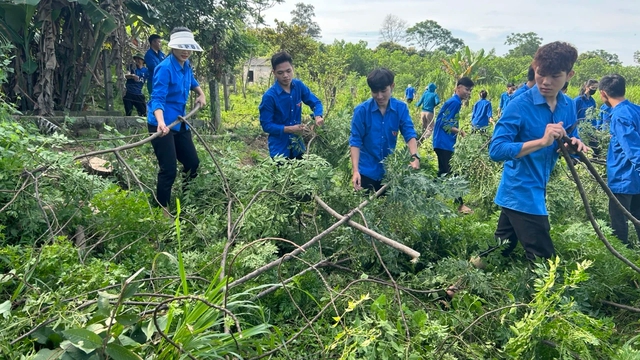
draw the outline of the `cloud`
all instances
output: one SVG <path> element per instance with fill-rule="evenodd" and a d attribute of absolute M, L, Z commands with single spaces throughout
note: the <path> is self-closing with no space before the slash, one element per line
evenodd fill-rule
<path fill-rule="evenodd" d="M 305 3 L 314 5 L 317 22 L 322 30 L 322 41 L 331 43 L 335 38 L 352 42 L 365 39 L 372 48 L 379 43 L 379 29 L 386 14 L 393 14 L 407 21 L 409 26 L 428 19 L 435 20 L 474 49 L 484 48 L 488 50 L 495 47 L 498 53 L 505 53 L 509 48 L 503 43 L 510 33 L 535 32 L 547 42 L 557 40 L 567 41 L 577 46 L 580 52 L 601 49 L 618 54 L 624 64 L 632 64 L 634 50 L 640 50 L 639 31 L 628 31 L 638 27 L 637 20 L 640 13 L 637 0 L 615 0 L 616 9 L 608 7 L 600 0 L 538 0 L 531 2 L 522 0 L 494 1 L 459 0 L 448 5 L 439 0 L 306 0 Z M 291 17 L 290 12 L 295 8 L 295 2 L 286 2 L 266 11 L 265 15 L 268 22 L 272 22 L 274 17 L 288 22 Z"/>

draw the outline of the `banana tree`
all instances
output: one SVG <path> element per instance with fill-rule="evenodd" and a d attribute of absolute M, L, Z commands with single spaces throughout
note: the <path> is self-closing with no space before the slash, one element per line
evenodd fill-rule
<path fill-rule="evenodd" d="M 441 59 L 445 72 L 452 76 L 455 81 L 463 77 L 469 77 L 475 81 L 482 79 L 482 78 L 477 71 L 480 66 L 489 58 L 483 49 L 477 52 L 470 51 L 470 47 L 466 46 L 462 50 L 458 51 L 454 56 L 449 59 Z"/>

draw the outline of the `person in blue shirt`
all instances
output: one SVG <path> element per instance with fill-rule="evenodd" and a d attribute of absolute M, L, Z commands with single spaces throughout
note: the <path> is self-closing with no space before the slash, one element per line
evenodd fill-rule
<path fill-rule="evenodd" d="M 413 101 L 415 93 L 415 89 L 409 84 L 406 89 L 405 92 L 405 96 L 406 100 L 409 104 Z"/>
<path fill-rule="evenodd" d="M 420 99 L 416 105 L 416 107 L 422 107 L 421 117 L 422 125 L 422 133 L 421 140 L 428 139 L 433 131 L 434 125 L 433 121 L 435 108 L 440 103 L 440 99 L 438 95 L 435 91 L 437 88 L 436 84 L 430 83 L 422 95 Z"/>
<path fill-rule="evenodd" d="M 184 27 L 177 27 L 172 30 L 169 45 L 171 49 L 170 55 L 156 67 L 154 78 L 154 89 L 147 107 L 148 129 L 150 133 L 159 132 L 160 136 L 151 141 L 159 166 L 156 197 L 159 205 L 166 209 L 170 200 L 172 187 L 177 174 L 176 167 L 178 160 L 183 166 L 183 172 L 186 178 L 185 185 L 192 179 L 196 177 L 199 164 L 199 159 L 192 138 L 191 130 L 184 123 L 180 123 L 171 128 L 166 126 L 186 114 L 186 106 L 190 91 L 196 92 L 198 96 L 195 103 L 203 107 L 207 104 L 205 95 L 194 75 L 189 58 L 193 51 L 203 51 L 195 40 L 192 32 Z"/>
<path fill-rule="evenodd" d="M 149 77 L 150 81 L 147 81 L 147 89 L 150 96 L 151 96 L 153 88 L 153 78 L 155 71 L 156 66 L 166 58 L 165 54 L 161 50 L 161 37 L 156 34 L 152 34 L 148 39 L 150 47 L 146 53 L 144 59 L 148 69 L 149 73 Z"/>
<path fill-rule="evenodd" d="M 626 85 L 625 78 L 617 74 L 604 76 L 599 82 L 600 95 L 603 102 L 611 108 L 610 132 L 611 136 L 607 156 L 607 178 L 608 186 L 624 208 L 630 212 L 636 219 L 640 219 L 640 106 L 636 105 L 625 99 Z M 629 247 L 627 219 L 620 208 L 610 198 L 609 205 L 609 212 L 613 234 Z M 635 226 L 636 233 L 640 240 L 640 226 Z"/>
<path fill-rule="evenodd" d="M 580 91 L 580 94 L 573 100 L 575 105 L 576 109 L 577 116 L 579 121 L 586 121 L 588 116 L 590 118 L 592 126 L 597 127 L 598 125 L 598 118 L 587 112 L 590 112 L 596 108 L 596 102 L 592 95 L 594 95 L 597 90 L 598 86 L 598 81 L 593 79 L 589 79 L 583 86 Z"/>
<path fill-rule="evenodd" d="M 610 106 L 605 103 L 603 103 L 600 108 L 599 116 L 600 118 L 599 123 L 598 121 L 599 130 L 608 130 L 610 127 L 611 113 L 612 109 L 611 106 Z"/>
<path fill-rule="evenodd" d="M 301 159 L 305 151 L 305 146 L 301 134 L 306 130 L 306 126 L 301 122 L 302 106 L 303 102 L 312 109 L 316 125 L 321 127 L 324 123 L 322 103 L 301 80 L 295 79 L 291 56 L 286 52 L 278 52 L 271 57 L 271 64 L 276 81 L 263 95 L 259 108 L 259 115 L 261 127 L 268 135 L 268 144 L 271 157 L 282 156 L 288 159 Z"/>
<path fill-rule="evenodd" d="M 507 83 L 507 90 L 503 93 L 501 95 L 498 110 L 498 117 L 500 117 L 502 113 L 510 101 L 513 94 L 515 90 L 515 86 L 513 83 L 509 83 L 508 85 Z"/>
<path fill-rule="evenodd" d="M 146 99 L 142 91 L 144 83 L 149 77 L 148 69 L 144 65 L 144 57 L 140 54 L 135 54 L 133 58 L 136 64 L 130 68 L 130 73 L 125 75 L 126 81 L 126 92 L 123 98 L 123 102 L 126 116 L 131 116 L 133 107 L 135 107 L 139 116 L 146 116 Z"/>
<path fill-rule="evenodd" d="M 511 100 L 512 100 L 519 96 L 530 89 L 535 85 L 535 72 L 532 66 L 530 66 L 527 73 L 527 82 L 523 83 L 513 94 L 511 98 Z"/>
<path fill-rule="evenodd" d="M 394 98 L 392 94 L 395 85 L 394 80 L 395 74 L 386 68 L 377 68 L 368 74 L 367 81 L 372 97 L 360 104 L 354 109 L 354 113 L 351 123 L 351 131 L 349 140 L 351 161 L 353 170 L 352 181 L 355 190 L 378 191 L 381 187 L 385 172 L 383 160 L 396 149 L 398 133 L 402 134 L 412 156 L 411 167 L 419 170 L 420 162 L 417 146 L 417 137 L 407 104 Z"/>
<path fill-rule="evenodd" d="M 459 114 L 463 101 L 469 98 L 475 83 L 468 77 L 462 77 L 457 81 L 454 95 L 444 103 L 439 112 L 435 122 L 433 138 L 433 147 L 438 159 L 438 176 L 440 176 L 451 173 L 450 161 L 454 151 L 454 146 L 456 142 L 458 134 L 464 138 L 465 132 L 460 128 L 459 121 Z M 473 212 L 470 208 L 465 205 L 461 197 L 455 200 L 455 203 L 459 205 L 458 211 L 464 214 L 469 214 Z"/>
<path fill-rule="evenodd" d="M 488 94 L 484 89 L 479 92 L 480 100 L 474 104 L 472 114 L 472 125 L 473 131 L 485 131 L 489 124 L 489 123 L 494 124 L 493 116 L 492 111 L 492 106 L 490 101 L 486 99 Z"/>
<path fill-rule="evenodd" d="M 504 169 L 494 202 L 502 208 L 495 233 L 496 239 L 509 240 L 510 244 L 503 252 L 503 256 L 508 256 L 516 246 L 518 241 L 523 245 L 527 258 L 533 261 L 536 257 L 549 258 L 556 253 L 549 233 L 550 227 L 546 205 L 546 187 L 553 169 L 559 156 L 557 140 L 570 135 L 572 144 L 580 151 L 586 151 L 587 147 L 578 139 L 575 108 L 568 97 L 561 93 L 561 88 L 574 74 L 573 67 L 578 55 L 577 50 L 570 44 L 563 42 L 553 42 L 540 47 L 534 56 L 533 63 L 536 84 L 530 90 L 513 100 L 506 110 L 502 118 L 496 123 L 489 149 L 490 159 L 504 162 Z"/>

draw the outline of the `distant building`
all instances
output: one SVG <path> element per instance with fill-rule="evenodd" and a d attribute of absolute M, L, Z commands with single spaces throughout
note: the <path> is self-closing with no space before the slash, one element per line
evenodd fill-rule
<path fill-rule="evenodd" d="M 270 59 L 266 58 L 253 58 L 247 61 L 246 61 L 243 67 L 243 76 L 247 79 L 247 83 L 267 83 L 270 78 L 272 69 L 271 68 Z"/>

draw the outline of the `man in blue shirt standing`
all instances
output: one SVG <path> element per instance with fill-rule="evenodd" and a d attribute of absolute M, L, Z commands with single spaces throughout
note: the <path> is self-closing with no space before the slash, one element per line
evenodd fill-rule
<path fill-rule="evenodd" d="M 451 173 L 450 161 L 454 151 L 454 146 L 456 142 L 458 134 L 464 138 L 465 132 L 459 128 L 459 114 L 463 100 L 467 100 L 470 96 L 474 83 L 469 77 L 462 77 L 457 82 L 454 95 L 443 104 L 436 119 L 433 138 L 433 147 L 438 159 L 438 176 Z M 473 212 L 470 208 L 465 205 L 461 197 L 454 202 L 459 205 L 458 211 L 464 214 L 469 214 Z"/>
<path fill-rule="evenodd" d="M 372 97 L 357 106 L 351 122 L 350 153 L 353 171 L 352 182 L 355 190 L 378 191 L 382 186 L 381 182 L 385 174 L 383 160 L 394 151 L 397 143 L 398 133 L 402 134 L 412 156 L 411 166 L 415 169 L 419 169 L 420 159 L 418 154 L 416 134 L 407 104 L 392 97 L 392 93 L 395 86 L 393 72 L 385 68 L 378 68 L 368 74 L 367 81 Z"/>
<path fill-rule="evenodd" d="M 513 83 L 509 83 L 508 85 L 507 83 L 507 89 L 503 94 L 502 92 L 501 96 L 498 109 L 498 116 L 499 118 L 502 114 L 502 113 L 510 101 L 513 94 L 515 90 L 515 86 Z"/>
<path fill-rule="evenodd" d="M 632 103 L 625 99 L 626 82 L 624 77 L 616 74 L 603 77 L 599 84 L 601 98 L 606 105 L 612 108 L 611 113 L 610 132 L 611 136 L 607 156 L 607 178 L 608 186 L 625 209 L 629 211 L 636 219 L 640 219 L 640 106 Z M 610 199 L 609 210 L 613 234 L 629 247 L 627 219 L 620 208 Z M 640 239 L 640 226 L 634 226 L 639 239 Z"/>
<path fill-rule="evenodd" d="M 405 97 L 407 101 L 409 104 L 413 101 L 415 93 L 415 89 L 409 84 L 406 89 L 405 92 Z"/>
<path fill-rule="evenodd" d="M 152 34 L 148 39 L 150 45 L 150 49 L 146 52 L 144 60 L 147 66 L 149 73 L 149 80 L 147 83 L 147 87 L 150 97 L 153 89 L 153 77 L 155 73 L 155 69 L 157 65 L 165 59 L 165 54 L 161 50 L 161 37 L 156 34 Z"/>
<path fill-rule="evenodd" d="M 532 66 L 530 66 L 528 70 L 527 77 L 527 82 L 523 83 L 513 94 L 511 98 L 511 100 L 512 100 L 519 96 L 530 89 L 535 85 L 535 72 Z"/>
<path fill-rule="evenodd" d="M 422 130 L 423 134 L 421 137 L 421 141 L 424 139 L 428 139 L 433 131 L 434 125 L 433 118 L 434 120 L 434 111 L 436 106 L 440 104 L 440 99 L 438 95 L 435 91 L 437 88 L 436 84 L 430 83 L 425 91 L 422 95 L 419 101 L 416 105 L 416 107 L 422 106 L 421 118 L 422 122 Z"/>
<path fill-rule="evenodd" d="M 301 122 L 302 106 L 303 102 L 313 110 L 316 126 L 322 126 L 324 122 L 323 115 L 323 107 L 321 102 L 302 81 L 295 79 L 291 56 L 285 52 L 280 52 L 272 55 L 271 62 L 273 71 L 276 81 L 265 93 L 259 106 L 260 122 L 263 131 L 269 134 L 268 139 L 270 157 L 283 156 L 288 159 L 301 159 L 305 151 L 305 146 L 301 135 L 306 128 Z"/>
<path fill-rule="evenodd" d="M 575 124 L 577 120 L 575 108 L 569 99 L 560 91 L 563 86 L 574 74 L 573 67 L 578 55 L 577 50 L 570 44 L 563 42 L 553 42 L 540 47 L 535 54 L 533 62 L 536 85 L 514 100 L 507 108 L 502 118 L 496 124 L 489 150 L 489 155 L 493 161 L 504 161 L 504 169 L 494 202 L 502 208 L 494 237 L 503 240 L 509 240 L 510 244 L 503 252 L 503 256 L 508 256 L 519 242 L 523 245 L 527 258 L 533 261 L 536 257 L 549 258 L 556 254 L 550 235 L 550 227 L 546 205 L 546 188 L 549 178 L 558 158 L 558 145 L 556 140 L 568 135 L 579 151 L 586 151 L 587 147 L 579 140 Z"/>
<path fill-rule="evenodd" d="M 126 82 L 126 92 L 123 101 L 126 116 L 131 116 L 133 107 L 135 107 L 139 116 L 146 116 L 146 99 L 142 92 L 144 82 L 148 80 L 149 76 L 148 69 L 144 65 L 144 57 L 140 54 L 135 54 L 133 58 L 136 64 L 130 68 L 130 74 L 125 74 Z"/>
<path fill-rule="evenodd" d="M 472 114 L 472 132 L 476 132 L 478 131 L 485 132 L 489 125 L 488 123 L 495 124 L 493 118 L 492 110 L 492 106 L 490 101 L 486 99 L 488 94 L 486 90 L 480 90 L 480 100 L 474 104 Z"/>

